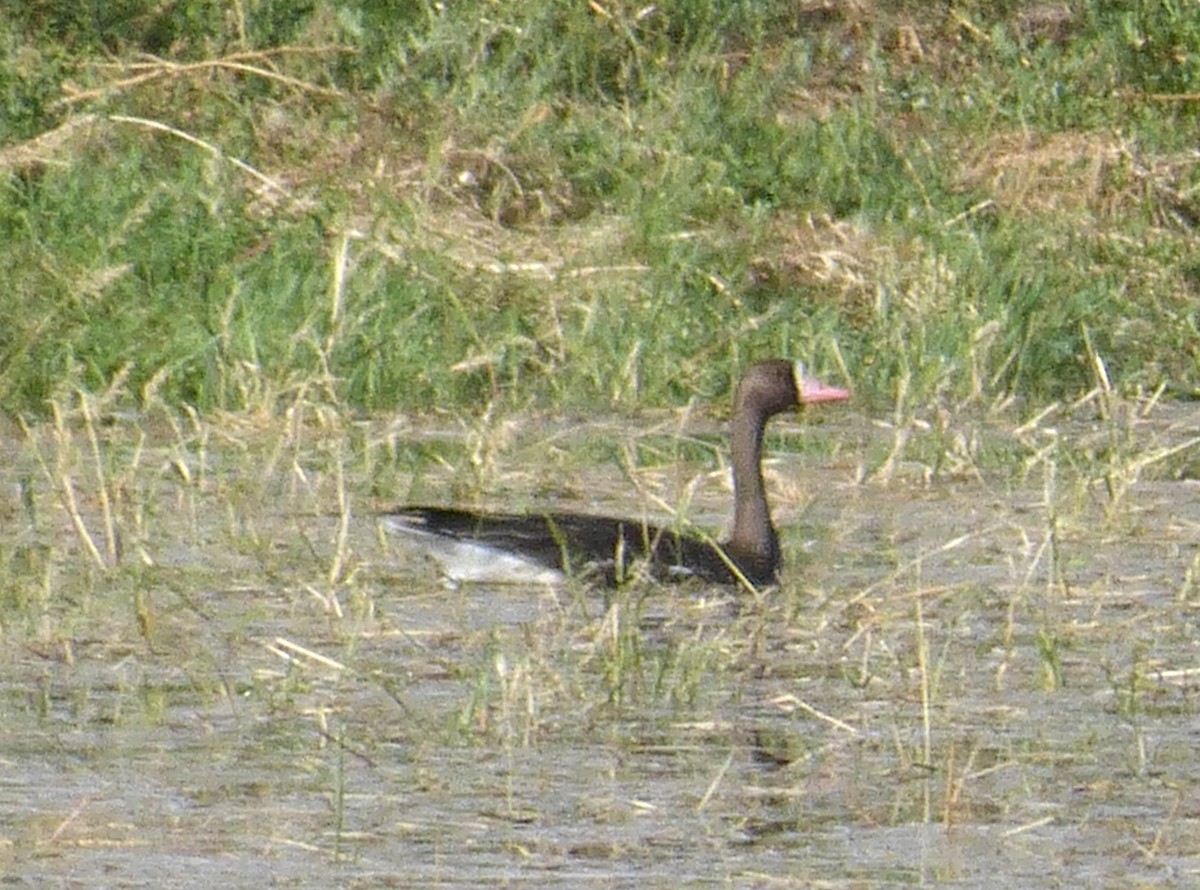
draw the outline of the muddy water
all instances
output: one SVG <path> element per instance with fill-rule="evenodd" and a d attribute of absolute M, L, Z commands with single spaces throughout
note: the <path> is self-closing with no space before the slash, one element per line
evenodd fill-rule
<path fill-rule="evenodd" d="M 630 435 L 612 460 L 596 442 L 616 435 L 600 424 L 555 427 L 547 448 L 524 426 L 493 452 L 456 430 L 208 431 L 191 436 L 108 429 L 98 470 L 86 436 L 38 438 L 45 469 L 27 439 L 7 442 L 0 539 L 4 645 L 0 660 L 0 867 L 6 886 L 119 887 L 273 886 L 410 887 L 516 884 L 540 886 L 1191 886 L 1200 874 L 1200 657 L 1194 577 L 1200 569 L 1200 496 L 1185 453 L 1119 472 L 1196 434 L 1200 415 L 1166 407 L 1117 438 L 1081 423 L 1052 455 L 996 429 L 972 433 L 1018 456 L 992 469 L 949 447 L 932 460 L 916 440 L 889 480 L 860 481 L 892 444 L 886 429 L 855 423 L 818 429 L 803 453 L 784 426 L 768 471 L 790 565 L 784 586 L 760 602 L 695 587 L 445 588 L 429 565 L 382 540 L 370 513 L 393 500 L 460 499 L 476 487 L 494 499 L 663 517 L 663 506 L 685 503 L 692 520 L 720 525 L 725 497 L 716 430 L 680 444 L 667 422 Z M 75 519 L 60 481 L 72 479 Z"/>

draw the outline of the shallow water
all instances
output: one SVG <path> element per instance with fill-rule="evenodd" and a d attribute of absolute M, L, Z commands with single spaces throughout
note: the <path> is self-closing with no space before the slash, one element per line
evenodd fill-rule
<path fill-rule="evenodd" d="M 544 503 L 538 478 L 551 471 L 562 506 L 656 516 L 686 493 L 693 521 L 718 524 L 727 494 L 708 442 L 673 455 L 671 422 L 648 426 L 632 461 L 570 461 L 581 436 L 607 436 L 605 425 L 556 427 L 552 447 L 538 446 L 533 422 L 487 462 L 470 462 L 471 438 L 432 430 L 211 431 L 205 441 L 108 429 L 98 471 L 85 438 L 38 441 L 53 470 L 43 473 L 27 440 L 10 439 L 0 505 L 5 645 L 0 656 L 0 871 L 7 886 L 120 887 L 278 886 L 406 887 L 492 885 L 577 886 L 1191 886 L 1200 872 L 1198 591 L 1200 491 L 1166 460 L 1126 490 L 1113 487 L 1113 469 L 1195 435 L 1200 413 L 1166 405 L 1090 464 L 1076 446 L 1105 431 L 1064 425 L 1058 462 L 1027 462 L 1029 473 L 929 471 L 929 461 L 904 463 L 887 483 L 858 481 L 889 443 L 887 430 L 853 423 L 816 429 L 811 452 L 777 455 L 767 470 L 791 566 L 783 587 L 760 602 L 694 587 L 638 587 L 612 594 L 581 588 L 443 587 L 431 568 L 381 539 L 371 512 L 410 495 L 451 499 L 465 472 L 497 497 Z M 119 564 L 102 568 L 87 551 L 57 481 L 72 478 L 80 521 L 105 555 L 104 487 L 121 541 Z M 446 456 L 407 453 L 405 442 L 448 442 Z M 352 512 L 339 545 L 339 482 Z"/>

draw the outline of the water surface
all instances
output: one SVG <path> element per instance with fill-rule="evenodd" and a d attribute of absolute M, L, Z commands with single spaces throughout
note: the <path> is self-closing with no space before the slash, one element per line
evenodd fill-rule
<path fill-rule="evenodd" d="M 802 453 L 785 424 L 767 471 L 790 565 L 784 585 L 761 600 L 696 587 L 639 585 L 623 590 L 443 586 L 432 567 L 382 538 L 371 513 L 403 498 L 554 505 L 662 519 L 681 506 L 692 522 L 719 527 L 728 497 L 717 425 L 680 431 L 672 419 L 617 433 L 615 425 L 522 422 L 490 455 L 470 430 L 369 424 L 342 429 L 207 429 L 189 434 L 118 424 L 106 430 L 99 465 L 84 433 L 37 439 L 9 438 L 1 504 L 5 645 L 0 656 L 0 870 L 7 886 L 605 886 L 1191 886 L 1200 870 L 1197 590 L 1200 496 L 1183 460 L 1135 461 L 1194 436 L 1200 414 L 1163 405 L 1120 437 L 1097 421 L 1056 430 L 1063 446 L 1044 458 L 1021 436 L 981 427 L 977 434 L 1021 455 L 1008 466 L 982 467 L 948 446 L 937 462 L 912 454 L 885 480 L 862 480 L 890 448 L 889 430 L 853 421 L 819 427 Z M 77 495 L 73 518 L 62 480 Z"/>

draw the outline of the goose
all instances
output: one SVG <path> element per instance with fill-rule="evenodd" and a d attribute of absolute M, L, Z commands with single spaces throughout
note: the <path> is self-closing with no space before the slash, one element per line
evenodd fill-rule
<path fill-rule="evenodd" d="M 384 530 L 431 554 L 451 582 L 509 582 L 558 584 L 573 576 L 600 577 L 610 586 L 622 582 L 641 563 L 652 577 L 663 580 L 697 578 L 711 584 L 751 586 L 754 590 L 777 582 L 782 562 L 778 534 L 772 521 L 762 474 L 762 441 L 766 425 L 773 416 L 792 408 L 848 399 L 851 393 L 805 375 L 802 364 L 780 359 L 759 362 L 746 369 L 736 388 L 730 434 L 734 499 L 732 532 L 727 540 L 719 543 L 704 535 L 646 524 L 643 520 L 561 512 L 495 513 L 430 506 L 406 506 L 380 515 Z"/>

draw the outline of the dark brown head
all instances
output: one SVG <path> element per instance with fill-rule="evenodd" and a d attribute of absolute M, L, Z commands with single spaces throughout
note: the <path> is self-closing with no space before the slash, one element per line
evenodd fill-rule
<path fill-rule="evenodd" d="M 846 390 L 825 385 L 818 380 L 805 376 L 803 365 L 780 359 L 762 361 L 748 368 L 738 385 L 735 403 L 740 408 L 750 410 L 765 419 L 776 414 L 801 405 L 849 399 L 850 393 Z"/>

